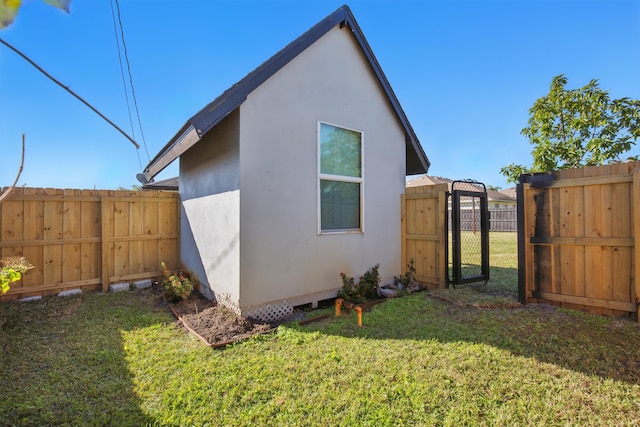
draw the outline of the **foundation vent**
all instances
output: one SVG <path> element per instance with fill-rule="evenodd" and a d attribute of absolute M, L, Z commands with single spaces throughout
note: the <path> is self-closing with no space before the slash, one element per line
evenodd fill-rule
<path fill-rule="evenodd" d="M 284 300 L 279 302 L 271 303 L 256 307 L 253 307 L 247 310 L 246 316 L 260 320 L 264 322 L 270 322 L 279 320 L 290 316 L 293 312 L 293 306 L 286 300 Z"/>

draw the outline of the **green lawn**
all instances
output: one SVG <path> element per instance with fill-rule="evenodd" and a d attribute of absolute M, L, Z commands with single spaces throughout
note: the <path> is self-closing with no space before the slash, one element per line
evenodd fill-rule
<path fill-rule="evenodd" d="M 179 329 L 152 293 L 141 291 L 105 295 L 93 294 L 63 300 L 56 297 L 29 304 L 0 303 L 0 344 L 3 367 L 0 382 L 0 424 L 5 425 L 252 425 L 330 426 L 335 425 L 406 426 L 425 425 L 637 425 L 640 421 L 640 332 L 635 322 L 535 306 L 507 308 L 516 291 L 515 233 L 492 234 L 492 278 L 488 285 L 448 291 L 469 293 L 468 299 L 422 293 L 389 301 L 364 314 L 364 327 L 357 328 L 355 314 L 302 326 L 281 326 L 277 331 L 219 350 L 212 350 Z M 497 294 L 505 300 L 491 309 L 479 309 L 459 303 Z"/>

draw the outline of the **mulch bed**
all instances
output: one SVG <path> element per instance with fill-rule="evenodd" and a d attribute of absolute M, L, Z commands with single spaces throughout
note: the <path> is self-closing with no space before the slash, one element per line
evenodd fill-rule
<path fill-rule="evenodd" d="M 169 307 L 180 323 L 190 332 L 211 347 L 219 347 L 259 334 L 273 330 L 277 325 L 250 319 L 239 316 L 229 309 L 205 298 L 197 292 L 193 292 L 188 299 L 175 303 L 168 303 Z"/>
<path fill-rule="evenodd" d="M 229 308 L 207 299 L 199 293 L 194 291 L 188 299 L 175 303 L 168 303 L 169 308 L 182 326 L 207 345 L 214 348 L 221 347 L 257 335 L 273 331 L 282 324 L 294 321 L 303 324 L 331 317 L 331 313 L 305 319 L 302 313 L 294 313 L 291 317 L 275 322 L 268 323 L 255 319 L 251 319 L 239 316 Z M 379 300 L 362 305 L 365 310 L 384 300 Z"/>

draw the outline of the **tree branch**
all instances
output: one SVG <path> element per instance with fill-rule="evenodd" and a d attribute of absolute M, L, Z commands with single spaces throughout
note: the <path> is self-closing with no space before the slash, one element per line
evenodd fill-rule
<path fill-rule="evenodd" d="M 140 148 L 139 144 L 118 126 L 110 120 L 94 107 L 76 93 L 56 79 L 19 50 L 11 45 L 1 38 L 0 37 L 0 42 L 12 50 L 28 62 L 43 74 L 59 86 L 65 90 L 97 114 L 104 120 L 121 133 L 126 138 L 138 149 Z"/>
<path fill-rule="evenodd" d="M 23 169 L 25 152 L 25 136 L 26 135 L 22 134 L 22 150 L 21 163 L 16 177 L 11 187 L 10 187 L 3 192 L 0 196 L 0 203 L 14 190 Z"/>

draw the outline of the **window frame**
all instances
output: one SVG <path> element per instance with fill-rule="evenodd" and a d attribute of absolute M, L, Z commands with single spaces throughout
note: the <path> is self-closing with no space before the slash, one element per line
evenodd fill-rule
<path fill-rule="evenodd" d="M 317 177 L 316 181 L 317 187 L 316 191 L 317 197 L 317 231 L 318 235 L 355 234 L 364 234 L 365 226 L 364 216 L 365 180 L 365 166 L 364 155 L 365 139 L 363 131 L 325 121 L 317 120 L 316 136 L 317 146 Z M 326 125 L 342 129 L 353 132 L 357 132 L 360 136 L 360 177 L 356 177 L 323 173 L 321 170 L 321 129 L 322 125 Z M 358 183 L 360 188 L 359 213 L 359 228 L 331 229 L 322 229 L 321 181 L 328 181 L 352 183 Z"/>

